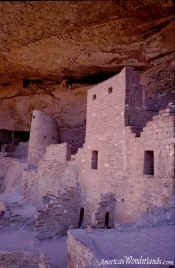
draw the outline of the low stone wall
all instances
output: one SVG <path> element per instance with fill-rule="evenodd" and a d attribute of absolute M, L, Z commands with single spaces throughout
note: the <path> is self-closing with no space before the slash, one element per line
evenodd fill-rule
<path fill-rule="evenodd" d="M 70 231 L 68 232 L 67 241 L 67 267 L 70 268 L 92 268 L 99 267 L 98 265 L 98 261 L 95 256 L 95 252 L 89 248 L 78 239 L 76 239 L 76 237 L 77 231 Z M 82 230 L 78 230 L 78 232 L 85 232 Z M 104 266 L 101 267 L 104 268 Z"/>
<path fill-rule="evenodd" d="M 64 143 L 60 144 L 54 144 L 48 145 L 46 149 L 46 153 L 44 155 L 44 160 L 51 161 L 56 161 L 63 162 L 63 163 L 70 159 L 71 155 L 70 153 L 69 146 L 67 143 Z"/>
<path fill-rule="evenodd" d="M 50 268 L 50 266 L 47 261 L 45 256 L 30 252 L 14 252 L 0 251 L 0 267 L 3 268 L 13 268 L 11 267 L 18 268 Z"/>
<path fill-rule="evenodd" d="M 126 223 L 118 224 L 115 225 L 117 231 L 118 230 L 119 232 L 124 231 L 130 231 L 142 229 L 148 227 L 154 227 L 171 225 L 175 225 L 175 195 L 173 195 L 168 204 L 168 206 L 164 207 L 155 207 L 151 209 L 150 210 L 149 212 L 145 213 L 143 213 L 139 220 L 138 220 L 134 222 L 130 222 Z"/>
<path fill-rule="evenodd" d="M 32 230 L 33 230 L 34 222 L 34 216 L 36 212 L 36 209 L 33 207 L 29 205 L 23 203 L 22 200 L 22 199 L 17 201 L 17 200 L 7 202 L 7 201 L 2 202 L 1 200 L 0 203 L 0 230 L 6 230 L 10 228 L 15 228 L 15 230 L 17 230 L 26 227 Z M 16 194 L 12 192 L 11 194 L 13 195 Z"/>
<path fill-rule="evenodd" d="M 50 195 L 48 194 L 43 197 L 44 207 L 38 210 L 38 212 L 35 217 L 35 227 L 37 238 L 41 240 L 44 239 L 48 239 L 56 237 L 60 237 L 67 234 L 66 233 L 69 228 L 78 228 L 79 223 L 80 207 L 80 194 L 76 187 L 71 187 L 66 189 L 65 188 L 65 192 L 60 192 L 59 196 Z"/>

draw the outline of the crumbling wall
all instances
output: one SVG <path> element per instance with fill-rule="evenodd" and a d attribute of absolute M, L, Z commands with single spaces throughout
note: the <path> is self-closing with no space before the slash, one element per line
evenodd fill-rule
<path fill-rule="evenodd" d="M 175 112 L 168 108 L 167 110 L 160 111 L 158 115 L 154 116 L 152 121 L 149 122 L 141 134 L 141 137 L 134 137 L 132 134 L 131 129 L 128 128 L 127 148 L 128 148 L 127 158 L 128 166 L 127 170 L 128 178 L 128 183 L 127 188 L 128 193 L 125 201 L 126 203 L 126 208 L 129 214 L 137 216 L 144 211 L 150 211 L 154 207 L 160 207 L 165 206 L 172 195 L 174 191 L 174 173 L 175 157 L 174 134 Z M 145 165 L 149 165 L 149 161 L 151 161 L 153 165 L 152 170 L 145 170 Z M 146 154 L 152 152 L 153 159 L 147 159 Z"/>
<path fill-rule="evenodd" d="M 36 164 L 43 156 L 45 152 L 46 148 L 49 144 L 55 144 L 59 142 L 58 131 L 56 121 L 47 114 L 43 112 L 39 111 L 34 111 L 33 114 L 32 119 L 30 136 L 29 145 L 29 149 L 28 160 L 32 163 Z"/>
<path fill-rule="evenodd" d="M 67 160 L 68 152 L 69 152 L 67 144 L 50 144 L 47 148 L 42 160 L 38 164 L 38 168 L 30 164 L 24 170 L 21 182 L 21 186 L 25 199 L 30 203 L 38 204 L 39 208 L 35 220 L 35 227 L 38 239 L 45 239 L 65 235 L 67 230 L 72 227 L 78 228 L 82 200 L 81 189 L 78 175 L 79 171 L 76 165 Z"/>
<path fill-rule="evenodd" d="M 12 158 L 8 157 L 0 157 L 0 192 L 5 192 L 3 191 L 10 192 L 18 188 L 20 188 L 20 184 L 22 176 L 22 173 L 25 167 L 26 163 L 17 159 Z"/>
<path fill-rule="evenodd" d="M 59 128 L 60 138 L 60 142 L 63 143 L 67 142 L 69 144 L 70 148 L 71 154 L 76 154 L 78 149 L 78 148 L 82 147 L 85 141 L 85 122 L 84 124 L 75 126 L 73 127 L 62 128 L 64 127 Z"/>
<path fill-rule="evenodd" d="M 80 196 L 80 192 L 77 186 L 71 186 L 60 190 L 59 194 L 55 196 L 55 195 L 49 193 L 43 197 L 43 204 L 44 202 L 43 208 L 39 209 L 36 215 L 35 220 L 35 229 L 37 233 L 37 238 L 42 240 L 43 239 L 48 239 L 56 237 L 64 236 L 69 228 L 78 228 L 81 203 Z"/>

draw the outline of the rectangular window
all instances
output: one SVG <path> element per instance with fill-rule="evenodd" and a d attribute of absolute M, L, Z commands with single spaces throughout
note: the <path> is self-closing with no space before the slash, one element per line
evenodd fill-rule
<path fill-rule="evenodd" d="M 98 151 L 92 151 L 91 166 L 92 169 L 98 169 Z"/>
<path fill-rule="evenodd" d="M 96 95 L 95 93 L 92 97 L 93 100 L 96 100 Z"/>
<path fill-rule="evenodd" d="M 145 151 L 144 154 L 144 175 L 154 175 L 154 152 L 152 151 Z"/>
<path fill-rule="evenodd" d="M 109 87 L 108 90 L 108 94 L 111 94 L 112 92 L 112 87 Z"/>

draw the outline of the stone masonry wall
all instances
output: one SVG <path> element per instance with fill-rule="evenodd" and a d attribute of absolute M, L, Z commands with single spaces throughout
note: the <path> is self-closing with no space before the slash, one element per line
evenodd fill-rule
<path fill-rule="evenodd" d="M 140 137 L 134 137 L 131 132 L 131 129 L 128 129 L 127 148 L 128 148 L 127 157 L 128 166 L 127 171 L 128 177 L 127 196 L 125 200 L 125 208 L 130 215 L 137 215 L 142 212 L 150 211 L 154 207 L 158 207 L 165 206 L 172 195 L 174 191 L 174 167 L 175 159 L 174 134 L 175 113 L 167 109 L 167 110 L 159 112 L 159 115 L 153 117 L 153 120 L 147 124 Z M 146 152 L 153 152 L 154 158 L 154 170 L 153 174 L 145 174 L 145 166 L 148 159 L 145 158 Z"/>
<path fill-rule="evenodd" d="M 46 151 L 42 158 L 38 163 L 38 168 L 28 163 L 28 165 L 23 172 L 21 182 L 21 187 L 25 199 L 30 203 L 36 204 L 36 200 L 39 208 L 35 220 L 35 230 L 39 239 L 46 239 L 55 237 L 65 235 L 67 230 L 72 227 L 74 228 L 78 228 L 80 216 L 81 204 L 81 190 L 78 176 L 79 172 L 75 164 L 67 160 L 68 154 L 68 144 L 52 144 L 47 146 Z"/>
<path fill-rule="evenodd" d="M 28 159 L 30 162 L 35 164 L 41 159 L 45 152 L 46 148 L 49 144 L 54 144 L 58 143 L 59 139 L 57 125 L 55 120 L 45 113 L 40 111 L 34 111 L 33 114 L 31 126 L 30 138 L 29 145 L 29 150 Z"/>
<path fill-rule="evenodd" d="M 9 268 L 14 267 L 18 268 L 22 267 L 27 268 L 38 268 L 40 267 L 45 268 L 49 268 L 50 266 L 47 261 L 46 257 L 44 255 L 30 252 L 16 252 L 0 251 L 0 267 L 3 268 Z"/>
<path fill-rule="evenodd" d="M 143 212 L 148 210 L 155 206 L 164 206 L 173 193 L 174 183 L 174 113 L 163 111 L 152 119 L 143 130 L 140 138 L 132 130 L 132 126 L 126 126 L 126 116 L 128 111 L 132 110 L 135 120 L 136 127 L 139 126 L 142 115 L 138 114 L 144 112 L 142 105 L 142 95 L 138 95 L 139 86 L 137 74 L 132 68 L 126 67 L 121 73 L 89 90 L 88 96 L 87 109 L 86 143 L 76 156 L 75 160 L 81 169 L 80 176 L 84 199 L 85 217 L 85 222 L 101 227 L 105 226 L 107 211 L 109 214 L 109 223 L 111 227 L 116 222 L 131 221 L 139 217 Z M 154 175 L 149 175 L 144 174 L 144 156 L 146 151 L 154 151 Z M 96 151 L 96 162 L 97 166 L 94 170 L 92 166 L 93 158 L 93 151 Z M 133 102 L 128 99 L 127 90 L 131 90 L 130 96 L 137 101 Z M 136 82 L 132 88 L 130 81 Z M 136 105 L 138 102 L 138 112 Z M 129 106 L 134 104 L 134 108 Z"/>
<path fill-rule="evenodd" d="M 49 161 L 50 160 L 62 162 L 66 162 L 66 160 L 69 160 L 71 156 L 70 149 L 69 145 L 67 143 L 63 143 L 61 144 L 54 144 L 48 145 L 46 149 L 46 153 L 44 155 L 44 159 Z"/>
<path fill-rule="evenodd" d="M 96 87 L 88 91 L 87 110 L 86 143 L 80 154 L 76 157 L 77 165 L 80 161 L 81 169 L 81 180 L 85 205 L 85 221 L 89 222 L 100 227 L 104 227 L 106 213 L 109 212 L 111 218 L 116 219 L 115 215 L 117 208 L 119 201 L 123 207 L 122 201 L 125 197 L 125 190 L 127 182 L 126 172 L 127 164 L 127 160 L 126 156 L 127 150 L 126 146 L 125 121 L 124 113 L 125 107 L 125 100 L 126 78 L 128 74 L 127 69 L 123 69 L 123 71 L 118 75 L 96 86 Z M 98 151 L 98 165 L 97 169 L 91 169 L 92 151 Z M 108 204 L 114 204 L 111 206 Z M 106 201 L 106 196 L 108 197 Z"/>

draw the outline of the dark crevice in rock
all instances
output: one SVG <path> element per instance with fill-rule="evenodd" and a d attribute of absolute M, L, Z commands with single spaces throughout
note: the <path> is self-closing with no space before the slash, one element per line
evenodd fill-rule
<path fill-rule="evenodd" d="M 148 31 L 144 33 L 143 38 L 144 39 L 146 39 L 154 34 L 159 32 L 164 28 L 170 23 L 169 19 L 168 21 L 162 23 L 158 25 L 151 27 Z"/>
<path fill-rule="evenodd" d="M 29 86 L 30 82 L 30 80 L 26 79 L 24 79 L 23 82 L 23 88 L 27 88 Z"/>
<path fill-rule="evenodd" d="M 9 83 L 4 83 L 0 84 L 0 86 L 4 86 L 2 87 L 8 86 L 11 84 Z"/>
<path fill-rule="evenodd" d="M 158 55 L 150 59 L 149 62 L 159 59 L 171 54 L 175 53 L 175 50 L 167 52 L 166 52 Z"/>
<path fill-rule="evenodd" d="M 94 85 L 104 81 L 115 75 L 116 75 L 117 72 L 102 72 L 94 74 L 93 74 L 82 76 L 84 77 L 78 78 L 68 77 L 67 80 L 67 84 L 71 85 L 72 84 L 77 84 Z"/>

